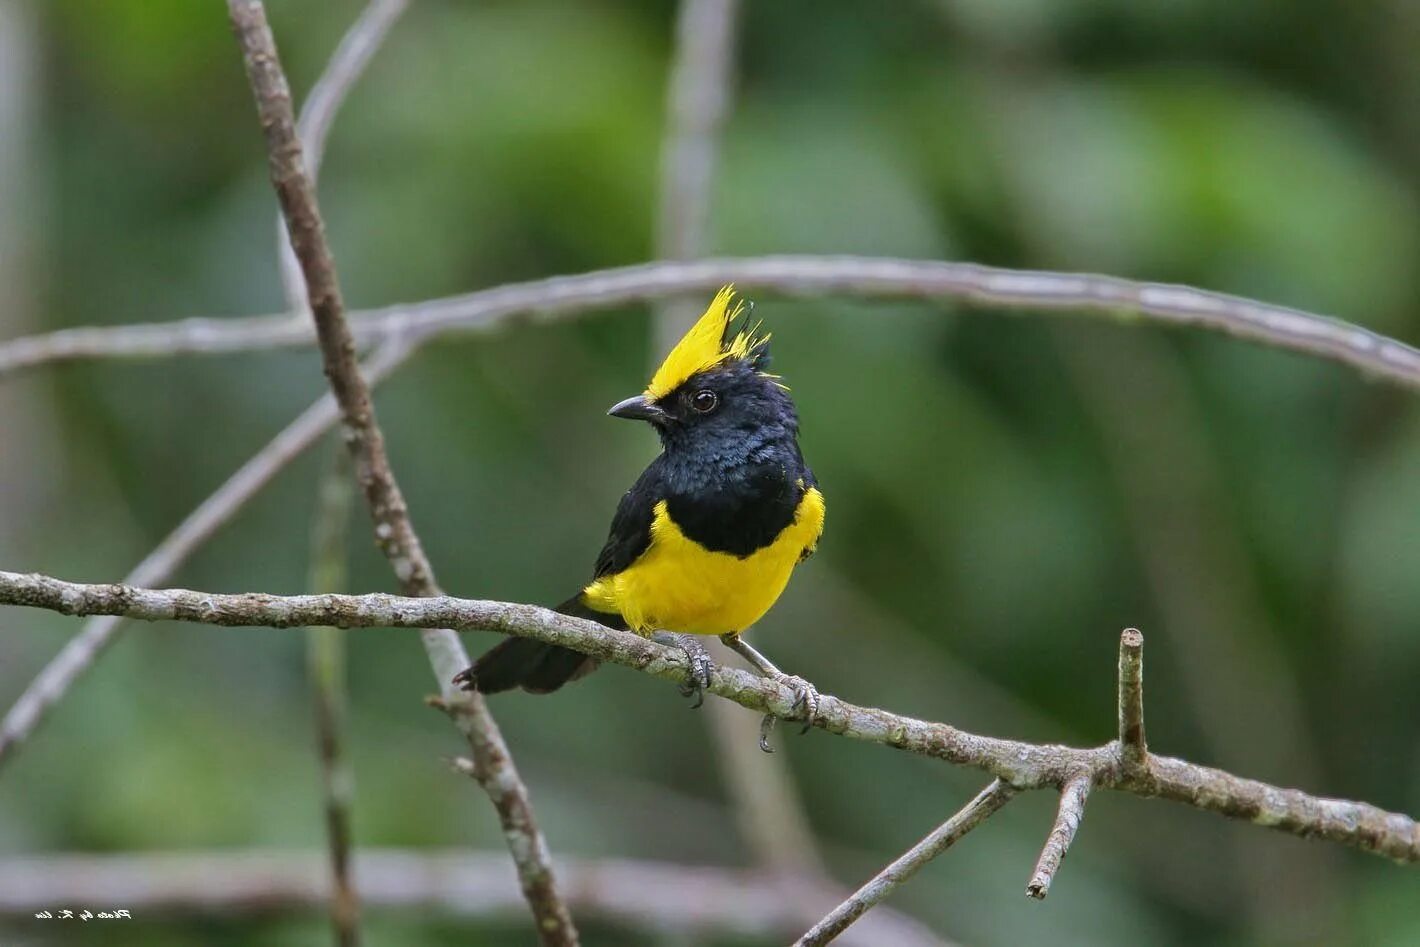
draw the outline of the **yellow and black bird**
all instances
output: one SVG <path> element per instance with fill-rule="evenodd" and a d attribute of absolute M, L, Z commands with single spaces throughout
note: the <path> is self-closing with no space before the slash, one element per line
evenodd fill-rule
<path fill-rule="evenodd" d="M 746 311 L 727 285 L 664 360 L 644 392 L 610 408 L 610 416 L 649 421 L 660 437 L 662 450 L 621 499 L 589 584 L 556 610 L 645 635 L 669 636 L 689 656 L 693 682 L 686 690 L 698 696 L 708 682 L 710 661 L 692 635 L 717 635 L 763 673 L 794 686 L 806 722 L 817 713 L 818 694 L 804 680 L 784 674 L 738 636 L 776 603 L 796 565 L 813 553 L 824 523 L 825 502 L 798 446 L 798 417 L 788 391 L 769 370 L 769 337 L 736 320 Z M 468 689 L 490 694 L 519 687 L 532 693 L 549 693 L 595 669 L 597 661 L 573 650 L 514 637 L 492 648 L 455 680 Z"/>

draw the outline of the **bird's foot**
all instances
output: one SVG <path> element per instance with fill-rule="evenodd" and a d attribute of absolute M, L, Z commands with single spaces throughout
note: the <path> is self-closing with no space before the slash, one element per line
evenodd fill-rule
<path fill-rule="evenodd" d="M 476 683 L 475 670 L 474 666 L 470 666 L 457 674 L 452 678 L 451 683 L 457 686 L 462 690 L 471 692 L 476 690 Z"/>
<path fill-rule="evenodd" d="M 803 678 L 777 671 L 774 673 L 765 675 L 780 684 L 791 688 L 796 695 L 791 707 L 792 719 L 802 719 L 803 723 L 801 734 L 808 733 L 818 716 L 820 701 L 820 695 L 812 684 Z M 761 722 L 759 746 L 762 751 L 772 754 L 773 750 L 767 740 L 778 718 L 773 714 L 766 714 Z"/>
<path fill-rule="evenodd" d="M 699 708 L 703 703 L 704 692 L 709 686 L 714 664 L 707 650 L 693 635 L 662 631 L 652 634 L 652 640 L 662 644 L 680 649 L 686 656 L 689 674 L 687 681 L 680 686 L 682 697 L 693 697 L 692 709 Z"/>
<path fill-rule="evenodd" d="M 792 719 L 802 718 L 804 722 L 803 733 L 807 733 L 818 716 L 820 698 L 816 689 L 805 679 L 782 672 L 767 658 L 746 642 L 739 633 L 733 632 L 720 635 L 722 643 L 743 657 L 758 670 L 761 675 L 794 690 L 795 698 L 791 706 Z M 762 719 L 759 746 L 765 752 L 773 752 L 767 741 L 777 719 L 775 714 L 768 714 Z"/>

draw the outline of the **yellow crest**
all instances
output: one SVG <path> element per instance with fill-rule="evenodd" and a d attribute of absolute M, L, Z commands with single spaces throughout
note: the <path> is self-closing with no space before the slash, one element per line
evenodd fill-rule
<path fill-rule="evenodd" d="M 769 334 L 761 337 L 754 335 L 758 327 L 742 328 L 731 337 L 729 330 L 731 324 L 745 309 L 743 301 L 735 299 L 732 284 L 721 288 L 705 312 L 668 354 L 653 376 L 645 392 L 647 398 L 653 401 L 664 397 L 694 375 L 730 359 L 744 359 L 769 341 Z"/>

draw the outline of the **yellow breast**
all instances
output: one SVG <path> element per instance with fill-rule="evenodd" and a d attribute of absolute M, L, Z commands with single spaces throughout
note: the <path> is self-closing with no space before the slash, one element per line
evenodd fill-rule
<path fill-rule="evenodd" d="M 700 634 L 718 634 L 741 631 L 760 619 L 781 595 L 797 562 L 814 549 L 823 527 L 825 506 L 822 494 L 815 488 L 807 489 L 791 521 L 770 544 L 743 558 L 727 553 L 708 550 L 686 536 L 668 514 L 666 501 L 655 504 L 649 548 L 628 568 L 615 575 L 602 577 L 584 590 L 589 605 L 602 611 L 619 612 L 631 628 L 643 633 L 660 630 Z"/>

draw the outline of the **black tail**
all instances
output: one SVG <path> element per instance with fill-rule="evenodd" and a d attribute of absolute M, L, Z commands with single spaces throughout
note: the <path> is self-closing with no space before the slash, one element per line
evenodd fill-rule
<path fill-rule="evenodd" d="M 520 688 L 531 693 L 551 693 L 567 683 L 579 679 L 594 670 L 600 662 L 574 650 L 518 637 L 510 637 L 479 657 L 472 666 L 459 674 L 454 681 L 466 689 L 488 694 Z M 598 622 L 607 626 L 624 630 L 626 626 L 619 616 L 595 611 L 585 605 L 580 593 L 554 609 L 561 613 Z"/>

